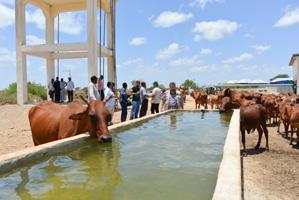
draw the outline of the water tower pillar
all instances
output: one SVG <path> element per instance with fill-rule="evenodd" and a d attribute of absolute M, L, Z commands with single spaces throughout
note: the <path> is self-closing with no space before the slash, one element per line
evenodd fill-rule
<path fill-rule="evenodd" d="M 28 98 L 27 91 L 28 91 L 27 84 L 27 69 L 26 56 L 22 51 L 22 45 L 26 45 L 26 32 L 25 15 L 26 17 L 25 8 L 25 3 L 21 0 L 17 0 L 15 1 L 15 5 L 16 13 L 15 11 L 16 27 L 16 59 L 17 89 L 17 102 L 19 105 L 23 105 L 28 102 Z"/>
<path fill-rule="evenodd" d="M 88 80 L 89 80 L 91 76 L 98 76 L 98 68 L 97 66 L 98 62 L 97 57 L 98 48 L 97 35 L 97 0 L 87 0 L 87 28 L 88 56 Z"/>

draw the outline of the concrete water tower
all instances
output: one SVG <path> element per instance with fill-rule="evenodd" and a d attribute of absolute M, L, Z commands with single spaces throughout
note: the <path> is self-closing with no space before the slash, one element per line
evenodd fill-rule
<path fill-rule="evenodd" d="M 55 78 L 55 60 L 64 59 L 87 58 L 88 62 L 88 80 L 92 75 L 99 76 L 98 67 L 98 57 L 106 57 L 108 61 L 108 81 L 116 81 L 115 47 L 115 0 L 15 0 L 16 30 L 16 45 L 17 89 L 17 103 L 21 105 L 28 103 L 27 86 L 27 66 L 26 59 L 27 55 L 34 56 L 46 59 L 47 63 L 47 82 L 50 82 L 51 78 Z M 83 10 L 87 10 L 87 41 L 82 43 L 65 43 L 55 44 L 54 37 L 54 21 L 55 17 L 64 12 L 82 11 Z M 45 31 L 45 44 L 37 45 L 26 45 L 26 4 L 31 4 L 41 9 L 45 17 L 46 24 Z M 107 19 L 107 27 L 106 32 L 107 40 L 104 47 L 97 40 L 100 23 L 98 23 L 97 14 L 98 9 L 100 9 L 106 13 Z"/>

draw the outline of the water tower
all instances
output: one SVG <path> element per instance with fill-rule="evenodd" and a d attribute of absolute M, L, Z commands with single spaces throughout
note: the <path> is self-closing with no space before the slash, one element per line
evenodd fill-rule
<path fill-rule="evenodd" d="M 108 74 L 108 81 L 116 81 L 115 47 L 115 0 L 15 0 L 16 28 L 16 50 L 17 84 L 17 103 L 21 105 L 28 103 L 27 84 L 27 66 L 26 59 L 27 55 L 34 56 L 46 59 L 47 63 L 47 81 L 50 82 L 51 78 L 55 78 L 55 60 L 64 59 L 87 58 L 88 62 L 88 78 L 94 75 L 99 77 L 98 62 L 98 58 L 103 57 L 107 58 Z M 54 38 L 54 20 L 60 13 L 67 12 L 81 11 L 86 9 L 87 15 L 87 41 L 82 43 L 55 43 Z M 26 7 L 27 3 L 33 5 L 41 9 L 45 17 L 45 44 L 37 45 L 26 45 Z M 107 23 L 107 27 L 105 30 L 106 38 L 104 45 L 97 39 L 101 29 L 101 23 L 98 23 L 97 12 L 99 8 L 105 13 Z"/>

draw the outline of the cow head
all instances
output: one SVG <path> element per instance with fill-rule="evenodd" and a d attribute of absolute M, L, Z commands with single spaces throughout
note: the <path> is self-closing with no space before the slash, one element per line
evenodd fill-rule
<path fill-rule="evenodd" d="M 85 99 L 84 101 L 88 104 L 88 106 L 85 111 L 75 114 L 71 115 L 69 118 L 73 120 L 86 120 L 88 124 L 90 124 L 89 130 L 92 135 L 96 136 L 101 143 L 107 142 L 111 142 L 112 138 L 109 132 L 108 128 L 108 124 L 111 120 L 111 114 L 107 108 L 106 107 L 104 102 L 100 100 L 92 101 L 88 103 Z"/>
<path fill-rule="evenodd" d="M 226 96 L 222 98 L 222 102 L 220 107 L 219 112 L 225 112 L 230 110 L 236 108 L 240 107 L 240 103 L 237 101 L 232 100 L 232 99 L 233 98 L 229 97 Z"/>

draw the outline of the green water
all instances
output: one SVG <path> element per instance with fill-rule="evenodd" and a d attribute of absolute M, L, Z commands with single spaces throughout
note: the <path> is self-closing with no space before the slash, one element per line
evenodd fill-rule
<path fill-rule="evenodd" d="M 216 182 L 219 165 L 221 161 L 223 147 L 229 124 L 230 115 L 220 115 L 216 113 L 180 113 L 176 114 L 166 115 L 147 122 L 140 126 L 116 135 L 112 144 L 99 145 L 93 140 L 86 145 L 61 155 L 51 157 L 8 174 L 0 176 L 0 199 L 75 199 L 126 200 L 176 200 L 211 199 Z"/>

